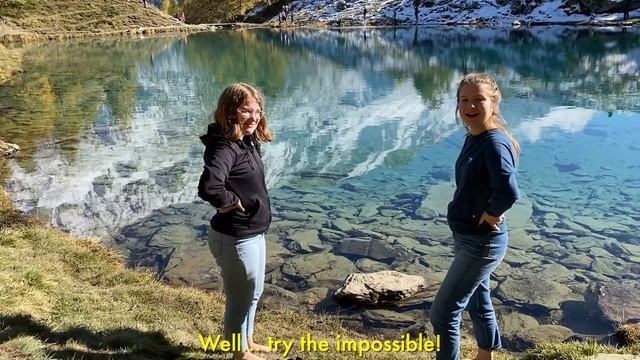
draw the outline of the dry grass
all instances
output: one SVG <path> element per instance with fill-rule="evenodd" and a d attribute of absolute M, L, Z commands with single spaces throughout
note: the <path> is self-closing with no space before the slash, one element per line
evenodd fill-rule
<path fill-rule="evenodd" d="M 620 326 L 616 332 L 616 335 L 623 346 L 629 346 L 640 345 L 640 324 L 625 324 Z"/>
<path fill-rule="evenodd" d="M 4 16 L 4 24 L 0 24 L 0 43 L 27 43 L 35 41 L 84 37 L 143 34 L 149 34 L 165 32 L 196 31 L 201 31 L 201 28 L 185 25 L 151 5 L 144 7 L 140 0 L 82 1 L 71 0 L 49 1 L 21 0 L 0 0 L 0 16 Z M 8 3 L 13 5 L 7 6 L 1 6 Z"/>

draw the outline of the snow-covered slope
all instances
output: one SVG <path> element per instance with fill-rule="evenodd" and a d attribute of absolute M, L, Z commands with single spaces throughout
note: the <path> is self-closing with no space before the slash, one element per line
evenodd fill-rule
<path fill-rule="evenodd" d="M 546 24 L 593 23 L 623 20 L 622 4 L 606 11 L 620 11 L 609 13 L 597 14 L 590 16 L 584 14 L 592 11 L 583 5 L 579 6 L 579 0 L 415 0 L 333 0 L 293 0 L 289 6 L 289 16 L 292 12 L 295 23 L 314 23 L 321 22 L 336 25 L 385 24 L 401 24 L 416 24 L 425 25 L 460 24 Z M 640 11 L 636 10 L 629 13 L 631 19 L 640 18 Z M 277 22 L 279 16 L 275 16 L 270 22 Z M 634 2 L 632 9 L 636 7 Z"/>

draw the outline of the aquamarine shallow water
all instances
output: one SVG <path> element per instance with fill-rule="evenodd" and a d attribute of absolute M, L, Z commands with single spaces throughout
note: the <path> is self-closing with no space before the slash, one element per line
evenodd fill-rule
<path fill-rule="evenodd" d="M 452 193 L 453 165 L 465 135 L 455 120 L 455 85 L 465 72 L 487 71 L 496 75 L 504 95 L 503 113 L 523 149 L 518 179 L 524 196 L 508 215 L 512 231 L 510 252 L 495 277 L 496 303 L 501 313 L 536 317 L 540 324 L 561 323 L 575 333 L 604 334 L 609 323 L 598 313 L 590 325 L 574 319 L 586 307 L 587 288 L 593 281 L 636 285 L 640 276 L 640 204 L 640 146 L 637 141 L 640 130 L 640 35 L 638 31 L 537 28 L 524 30 L 496 29 L 411 28 L 405 29 L 255 31 L 204 33 L 187 36 L 44 45 L 26 52 L 24 74 L 0 88 L 0 135 L 24 148 L 17 159 L 1 162 L 2 175 L 17 207 L 45 218 L 54 226 L 79 234 L 96 235 L 128 252 L 130 265 L 154 266 L 166 280 L 217 288 L 218 275 L 204 241 L 211 208 L 196 199 L 196 186 L 201 168 L 202 146 L 197 139 L 205 130 L 218 95 L 232 81 L 247 81 L 264 90 L 270 123 L 278 138 L 264 147 L 267 181 L 273 198 L 274 221 L 270 236 L 268 283 L 303 294 L 336 288 L 349 272 L 394 269 L 438 279 L 450 261 L 450 235 L 443 216 Z M 413 319 L 423 318 L 437 284 L 424 297 L 394 310 Z M 375 241 L 368 249 L 356 248 L 350 241 Z M 357 323 L 371 322 L 367 314 L 358 313 Z"/>

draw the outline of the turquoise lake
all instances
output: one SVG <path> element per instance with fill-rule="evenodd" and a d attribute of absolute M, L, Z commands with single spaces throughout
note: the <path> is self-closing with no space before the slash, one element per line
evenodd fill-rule
<path fill-rule="evenodd" d="M 522 197 L 507 214 L 511 245 L 505 261 L 494 274 L 493 293 L 507 348 L 520 349 L 540 340 L 521 331 L 534 329 L 561 340 L 573 335 L 601 337 L 612 331 L 616 320 L 633 320 L 640 311 L 640 298 L 625 302 L 630 310 L 614 314 L 592 298 L 594 285 L 640 290 L 640 31 L 629 29 L 573 29 L 557 27 L 524 29 L 448 28 L 420 28 L 274 31 L 270 30 L 226 31 L 179 36 L 55 43 L 28 48 L 25 53 L 24 73 L 0 87 L 0 136 L 23 148 L 15 159 L 0 161 L 0 176 L 17 207 L 73 234 L 94 236 L 124 253 L 130 266 L 152 267 L 164 281 L 217 290 L 220 276 L 206 245 L 206 226 L 215 209 L 197 199 L 197 183 L 202 167 L 202 145 L 197 137 L 205 132 L 221 90 L 236 80 L 254 84 L 265 93 L 267 115 L 277 140 L 262 147 L 274 217 L 268 240 L 266 306 L 297 306 L 339 314 L 352 327 L 387 334 L 425 325 L 430 302 L 452 258 L 450 232 L 446 223 L 446 205 L 453 195 L 454 164 L 465 135 L 455 116 L 456 83 L 469 71 L 485 71 L 496 75 L 503 94 L 502 113 L 522 147 L 518 178 Z M 409 301 L 384 309 L 342 309 L 331 301 L 331 294 L 349 273 L 390 269 L 425 276 L 428 291 Z"/>

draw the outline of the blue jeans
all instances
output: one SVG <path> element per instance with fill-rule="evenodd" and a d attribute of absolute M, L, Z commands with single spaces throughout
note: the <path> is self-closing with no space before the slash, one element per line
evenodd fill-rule
<path fill-rule="evenodd" d="M 245 351 L 249 349 L 248 338 L 253 336 L 253 330 L 258 301 L 264 288 L 266 258 L 265 235 L 261 234 L 246 238 L 237 238 L 217 232 L 209 227 L 208 243 L 211 251 L 217 263 L 221 269 L 225 296 L 224 335 L 227 340 L 232 340 L 232 334 L 240 334 L 242 350 Z"/>
<path fill-rule="evenodd" d="M 465 308 L 469 311 L 478 347 L 487 350 L 494 350 L 501 347 L 500 335 L 490 295 L 490 275 L 498 266 L 506 254 L 508 241 L 508 231 L 500 233 L 494 233 L 486 235 L 466 235 L 454 233 L 454 259 L 431 306 L 430 318 L 435 334 L 440 336 L 440 351 L 436 352 L 436 360 L 458 360 L 460 356 L 460 328 L 462 313 Z"/>

